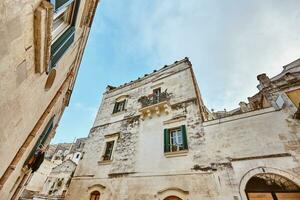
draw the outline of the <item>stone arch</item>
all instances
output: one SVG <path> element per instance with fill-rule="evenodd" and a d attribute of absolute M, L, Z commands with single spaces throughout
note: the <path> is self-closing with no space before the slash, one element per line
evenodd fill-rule
<path fill-rule="evenodd" d="M 90 193 L 90 195 L 89 200 L 100 200 L 100 192 L 96 190 L 94 190 L 94 191 Z"/>
<path fill-rule="evenodd" d="M 100 184 L 95 184 L 93 185 L 89 187 L 88 187 L 87 191 L 87 195 L 86 199 L 90 200 L 93 193 L 96 194 L 98 191 L 100 200 L 106 188 L 106 187 Z M 98 200 L 97 198 L 94 200 Z"/>
<path fill-rule="evenodd" d="M 164 200 L 169 198 L 172 197 L 175 199 L 175 197 L 179 198 L 181 200 L 188 200 L 188 196 L 189 192 L 176 187 L 171 187 L 160 191 L 157 193 L 159 198 L 157 199 L 162 200 Z"/>
<path fill-rule="evenodd" d="M 182 199 L 176 196 L 169 196 L 164 199 L 165 200 L 182 200 Z"/>
<path fill-rule="evenodd" d="M 300 186 L 300 177 L 295 174 L 293 174 L 290 172 L 286 172 L 286 171 L 274 168 L 264 167 L 258 167 L 248 171 L 242 178 L 239 184 L 239 190 L 240 196 L 242 200 L 246 200 L 248 199 L 245 191 L 248 181 L 253 177 L 259 174 L 275 174 L 285 178 L 288 180 L 289 180 L 299 186 Z"/>
<path fill-rule="evenodd" d="M 106 188 L 106 187 L 100 184 L 95 184 L 89 187 L 88 188 L 88 192 L 90 193 L 94 191 L 99 191 L 100 193 L 104 191 Z"/>

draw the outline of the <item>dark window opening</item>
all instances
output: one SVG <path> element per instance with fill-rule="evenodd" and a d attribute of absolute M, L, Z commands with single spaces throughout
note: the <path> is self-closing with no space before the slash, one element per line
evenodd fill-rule
<path fill-rule="evenodd" d="M 156 88 L 158 89 L 154 89 L 153 92 L 153 102 L 155 103 L 159 103 L 160 102 L 161 92 L 161 88 Z"/>
<path fill-rule="evenodd" d="M 103 156 L 103 160 L 105 161 L 106 160 L 111 160 L 112 156 L 113 149 L 114 145 L 114 141 L 110 141 L 106 143 L 106 147 L 105 152 Z"/>
<path fill-rule="evenodd" d="M 125 108 L 126 100 L 122 100 L 124 101 L 116 102 L 114 108 L 113 113 L 121 112 L 121 111 L 125 110 Z"/>
<path fill-rule="evenodd" d="M 100 200 L 100 193 L 97 191 L 95 191 L 91 193 L 90 200 Z"/>

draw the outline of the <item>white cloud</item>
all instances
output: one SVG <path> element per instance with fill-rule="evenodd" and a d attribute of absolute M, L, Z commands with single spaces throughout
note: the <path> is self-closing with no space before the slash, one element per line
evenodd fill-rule
<path fill-rule="evenodd" d="M 116 15 L 110 15 L 108 26 L 112 26 L 125 32 L 126 39 L 123 44 L 119 44 L 123 49 L 124 56 L 132 56 L 139 51 L 150 52 L 156 55 L 159 60 L 152 63 L 169 64 L 188 55 L 193 64 L 199 85 L 206 104 L 211 108 L 219 109 L 236 107 L 240 101 L 245 101 L 247 97 L 255 94 L 257 84 L 256 75 L 266 72 L 271 77 L 282 70 L 282 66 L 300 57 L 300 9 L 298 0 L 253 0 L 249 1 L 231 0 L 224 1 L 216 0 L 154 0 L 149 2 L 136 0 L 130 1 L 107 1 L 106 3 Z"/>

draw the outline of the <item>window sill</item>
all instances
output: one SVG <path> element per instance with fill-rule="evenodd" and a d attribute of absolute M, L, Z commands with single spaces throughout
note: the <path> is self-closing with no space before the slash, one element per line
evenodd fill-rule
<path fill-rule="evenodd" d="M 171 152 L 164 153 L 165 157 L 170 158 L 170 157 L 174 157 L 187 156 L 188 152 L 188 150 L 183 150 L 179 151 Z"/>
<path fill-rule="evenodd" d="M 127 110 L 126 109 L 124 110 L 119 112 L 113 113 L 112 112 L 112 117 L 117 116 L 124 114 Z"/>
<path fill-rule="evenodd" d="M 103 161 L 98 161 L 98 164 L 101 165 L 110 165 L 112 162 L 112 160 L 101 160 Z"/>

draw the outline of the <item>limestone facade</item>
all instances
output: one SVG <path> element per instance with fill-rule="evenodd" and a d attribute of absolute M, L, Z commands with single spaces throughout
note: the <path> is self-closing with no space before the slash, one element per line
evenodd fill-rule
<path fill-rule="evenodd" d="M 67 143 L 51 144 L 50 147 L 46 153 L 45 159 L 38 170 L 29 178 L 21 195 L 20 199 L 24 200 L 35 199 L 63 199 L 66 192 L 69 186 L 69 184 L 77 166 L 82 157 L 82 150 L 84 146 L 86 138 L 79 138 L 73 143 Z"/>
<path fill-rule="evenodd" d="M 56 128 L 63 112 L 69 101 L 73 89 L 80 63 L 90 30 L 98 0 L 53 0 L 49 1 L 33 0 L 24 1 L 20 0 L 5 0 L 0 2 L 0 68 L 0 128 L 1 132 L 0 145 L 0 199 L 17 199 L 31 172 L 25 165 L 39 145 L 48 146 L 50 139 L 54 136 Z"/>
<path fill-rule="evenodd" d="M 246 195 L 246 186 L 252 177 L 267 179 L 285 180 L 285 184 L 289 183 L 295 195 L 299 195 L 300 177 L 300 147 L 299 143 L 300 131 L 300 121 L 295 116 L 300 96 L 292 97 L 300 88 L 300 59 L 284 67 L 283 72 L 270 80 L 266 75 L 257 76 L 260 82 L 259 91 L 255 96 L 250 98 L 248 103 L 241 103 L 239 108 L 234 111 L 219 115 L 214 112 L 210 112 L 203 103 L 193 72 L 191 62 L 186 58 L 136 80 L 118 87 L 108 86 L 103 98 L 96 118 L 83 151 L 84 155 L 75 172 L 65 199 L 146 200 L 167 200 L 171 199 L 194 200 L 240 200 L 255 199 L 252 195 L 261 195 L 258 193 Z M 177 138 L 175 143 L 174 136 L 178 131 L 183 135 Z M 156 94 L 159 87 L 161 91 L 158 100 Z M 270 192 L 262 195 L 271 195 Z"/>

